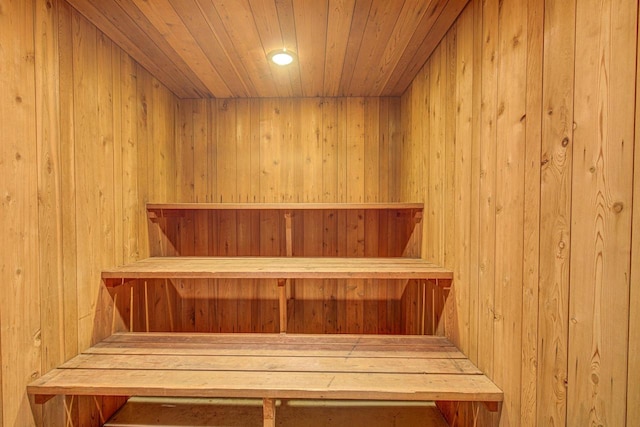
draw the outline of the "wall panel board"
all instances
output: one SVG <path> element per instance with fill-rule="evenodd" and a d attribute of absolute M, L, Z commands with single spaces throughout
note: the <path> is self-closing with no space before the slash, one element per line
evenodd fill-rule
<path fill-rule="evenodd" d="M 635 144 L 634 153 L 633 206 L 631 263 L 630 302 L 629 325 L 629 344 L 628 351 L 629 359 L 627 383 L 627 421 L 640 419 L 640 406 L 635 403 L 640 401 L 640 355 L 640 261 L 640 214 L 640 148 Z M 640 98 L 640 91 L 636 91 L 636 100 L 635 139 L 640 135 Z M 638 45 L 636 72 L 636 88 L 640 83 L 640 75 L 638 71 L 640 67 L 640 45 Z M 637 15 L 640 16 L 640 7 Z"/>
<path fill-rule="evenodd" d="M 527 34 L 526 27 L 526 8 L 516 2 L 503 2 L 500 9 L 500 16 L 498 52 L 498 89 L 496 183 L 496 246 L 495 279 L 495 306 L 494 355 L 498 357 L 499 363 L 494 364 L 494 379 L 505 392 L 505 401 L 501 418 L 503 425 L 518 425 L 520 416 L 521 368 L 521 353 L 523 257 L 524 171 L 525 136 L 524 119 L 525 115 Z"/>
<path fill-rule="evenodd" d="M 571 220 L 571 179 L 573 142 L 573 114 L 575 11 L 575 1 L 548 4 L 545 10 L 545 25 L 558 29 L 547 36 L 547 47 L 544 52 L 544 76 L 545 82 L 542 102 L 543 124 L 541 162 L 541 188 L 540 201 L 545 206 L 540 221 L 540 289 L 539 329 L 538 414 L 539 419 L 563 425 L 566 420 L 566 399 L 568 324 L 569 282 Z"/>
<path fill-rule="evenodd" d="M 638 188 L 634 127 L 637 123 L 637 2 L 556 2 L 536 0 L 522 1 L 471 1 L 402 98 L 405 135 L 415 140 L 422 125 L 430 128 L 419 143 L 429 154 L 424 156 L 423 193 L 428 207 L 424 229 L 423 256 L 454 262 L 456 275 L 453 286 L 456 310 L 446 310 L 444 329 L 506 393 L 500 416 L 488 414 L 482 407 L 440 405 L 459 425 L 588 425 L 624 425 L 635 418 L 633 401 L 640 382 L 632 349 L 637 348 L 637 298 L 632 267 L 637 264 L 632 248 L 632 192 Z M 466 69 L 461 66 L 467 38 L 472 45 L 473 78 L 465 84 Z M 461 119 L 468 98 L 473 106 L 472 115 L 480 124 L 469 129 Z M 414 143 L 403 143 L 401 159 L 417 151 Z M 412 190 L 412 177 L 401 179 L 403 196 Z M 443 221 L 450 203 L 455 203 L 454 222 Z M 453 185 L 448 184 L 449 168 L 455 168 Z M 451 56 L 451 39 L 456 40 L 456 54 Z M 456 73 L 441 75 L 455 65 Z M 447 125 L 452 118 L 457 121 L 454 129 Z M 469 148 L 464 146 L 468 140 L 478 141 Z"/>
<path fill-rule="evenodd" d="M 522 335 L 521 414 L 520 421 L 523 426 L 537 426 L 537 399 L 538 339 L 539 264 L 540 246 L 540 208 L 541 204 L 540 189 L 541 181 L 540 162 L 542 139 L 542 112 L 541 108 L 543 85 L 543 48 L 544 2 L 537 0 L 529 0 L 527 6 L 527 72 L 525 129 L 526 135 L 524 174 L 524 213 L 523 258 Z"/>
<path fill-rule="evenodd" d="M 24 386 L 30 379 L 38 376 L 42 368 L 40 308 L 41 296 L 38 250 L 39 237 L 38 230 L 38 169 L 35 70 L 34 63 L 34 2 L 6 2 L 2 1 L 0 11 L 0 94 L 0 114 L 3 124 L 0 128 L 0 183 L 2 214 L 0 218 L 0 226 L 3 236 L 0 252 L 0 273 L 3 285 L 0 292 L 3 303 L 0 312 L 0 354 L 2 358 L 1 380 L 2 420 L 4 425 L 30 425 L 42 415 L 40 409 L 32 414 Z M 50 270 L 44 275 L 49 279 Z"/>
<path fill-rule="evenodd" d="M 65 360 L 64 284 L 62 254 L 63 236 L 62 230 L 63 214 L 62 191 L 60 179 L 61 159 L 60 141 L 59 82 L 60 77 L 57 65 L 59 60 L 58 41 L 58 7 L 47 7 L 47 3 L 37 3 L 35 7 L 35 29 L 36 87 L 42 88 L 36 92 L 36 105 L 38 169 L 38 192 L 40 196 L 38 225 L 40 274 L 41 317 L 50 320 L 42 324 L 41 332 L 42 358 L 42 372 L 46 372 L 60 364 Z M 43 406 L 42 423 L 53 425 L 64 417 L 63 397 L 58 397 Z"/>

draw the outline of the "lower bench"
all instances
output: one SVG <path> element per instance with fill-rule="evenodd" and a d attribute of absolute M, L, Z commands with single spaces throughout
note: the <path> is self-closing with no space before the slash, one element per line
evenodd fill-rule
<path fill-rule="evenodd" d="M 28 393 L 34 395 L 38 404 L 55 395 L 151 396 L 263 398 L 264 425 L 275 425 L 275 399 L 338 399 L 400 401 L 470 401 L 483 402 L 494 411 L 504 394 L 445 338 L 432 336 L 244 334 L 128 333 L 115 334 L 28 385 Z"/>

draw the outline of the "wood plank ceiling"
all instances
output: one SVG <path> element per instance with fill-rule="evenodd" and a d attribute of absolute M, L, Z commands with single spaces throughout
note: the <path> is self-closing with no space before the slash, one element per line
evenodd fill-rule
<path fill-rule="evenodd" d="M 360 96 L 399 96 L 404 92 L 463 8 L 468 0 L 67 0 L 73 6 L 181 98 Z M 268 63 L 267 53 L 282 46 L 297 53 L 298 61 L 286 68 Z"/>

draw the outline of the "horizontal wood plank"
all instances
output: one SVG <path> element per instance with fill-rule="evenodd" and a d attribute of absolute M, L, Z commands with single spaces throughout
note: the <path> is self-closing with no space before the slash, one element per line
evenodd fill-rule
<path fill-rule="evenodd" d="M 444 336 L 400 335 L 323 334 L 294 334 L 278 335 L 270 333 L 222 333 L 210 334 L 182 332 L 170 335 L 163 332 L 153 332 L 137 333 L 115 333 L 101 342 L 108 344 L 115 343 L 146 343 L 169 342 L 176 346 L 186 343 L 199 343 L 212 345 L 229 344 L 267 344 L 271 346 L 281 344 L 294 344 L 303 349 L 305 345 L 314 346 L 321 344 L 347 344 L 355 348 L 378 345 L 393 346 L 406 346 L 414 349 L 419 346 L 430 347 L 452 347 L 451 341 Z"/>
<path fill-rule="evenodd" d="M 467 359 L 427 358 L 418 358 L 404 359 L 401 366 L 395 358 L 380 357 L 320 356 L 307 352 L 294 354 L 287 356 L 270 356 L 250 354 L 220 355 L 196 355 L 150 354 L 81 354 L 59 367 L 63 369 L 97 369 L 106 370 L 115 369 L 138 370 L 162 370 L 169 366 L 171 370 L 186 371 L 223 371 L 256 372 L 268 371 L 279 372 L 322 372 L 326 373 L 337 372 L 426 374 L 480 374 L 481 372 Z"/>
<path fill-rule="evenodd" d="M 423 203 L 147 203 L 147 211 L 178 210 L 419 210 L 423 210 Z"/>
<path fill-rule="evenodd" d="M 94 369 L 59 369 L 28 387 L 29 393 L 36 394 L 55 395 L 59 394 L 74 395 L 152 396 L 261 398 L 267 396 L 274 398 L 355 399 L 425 401 L 437 400 L 470 401 L 502 401 L 502 393 L 485 375 L 409 374 L 332 373 L 262 372 L 258 375 L 254 372 L 196 371 L 155 370 L 151 371 L 119 370 L 106 370 L 98 375 Z"/>
<path fill-rule="evenodd" d="M 117 334 L 82 353 L 57 369 L 51 371 L 29 385 L 28 392 L 36 396 L 79 395 L 274 398 L 406 400 L 410 401 L 459 400 L 495 402 L 503 400 L 501 391 L 466 358 L 450 358 L 447 351 L 453 347 L 445 338 L 425 336 L 406 337 L 384 336 L 341 336 L 251 335 L 243 334 L 231 335 L 157 334 Z M 390 348 L 400 349 L 407 356 L 390 358 Z M 186 352 L 195 345 L 201 346 L 199 354 Z M 421 348 L 440 349 L 445 351 L 419 352 Z M 228 355 L 220 355 L 221 346 L 230 351 Z M 269 351 L 269 357 L 256 350 Z M 415 346 L 419 351 L 408 351 Z"/>
<path fill-rule="evenodd" d="M 207 355 L 236 356 L 246 353 L 256 356 L 272 357 L 285 356 L 310 357 L 360 357 L 428 359 L 433 358 L 464 359 L 464 355 L 444 337 L 431 336 L 353 335 L 240 334 L 202 334 L 128 333 L 126 334 L 115 334 L 85 351 L 86 354 L 119 354 L 142 355 L 154 354 L 177 355 Z"/>
<path fill-rule="evenodd" d="M 101 278 L 106 279 L 108 287 L 119 284 L 118 280 L 139 279 L 203 279 L 207 278 L 250 279 L 453 279 L 453 272 L 424 260 L 413 258 L 339 258 L 325 257 L 321 258 L 303 257 L 152 257 L 116 268 L 103 270 Z"/>

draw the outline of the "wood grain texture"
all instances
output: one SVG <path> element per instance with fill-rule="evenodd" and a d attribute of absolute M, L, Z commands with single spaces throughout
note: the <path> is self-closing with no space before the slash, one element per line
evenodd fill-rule
<path fill-rule="evenodd" d="M 545 40 L 544 83 L 542 104 L 543 122 L 541 172 L 541 191 L 540 198 L 542 207 L 540 225 L 540 309 L 539 329 L 538 414 L 539 419 L 563 425 L 566 421 L 567 390 L 568 318 L 569 290 L 571 222 L 571 202 L 573 142 L 574 76 L 575 3 L 569 1 L 548 6 L 545 10 L 545 25 L 559 30 L 547 33 Z"/>
<path fill-rule="evenodd" d="M 480 203 L 479 220 L 480 224 L 479 243 L 480 250 L 479 271 L 479 310 L 478 321 L 479 325 L 478 366 L 492 378 L 494 370 L 494 355 L 495 298 L 496 226 L 496 150 L 497 142 L 496 123 L 498 106 L 497 101 L 498 71 L 497 48 L 498 36 L 496 23 L 498 19 L 498 2 L 493 0 L 482 4 L 482 47 L 481 116 L 480 171 Z"/>
<path fill-rule="evenodd" d="M 108 340 L 80 355 L 29 385 L 30 394 L 89 394 L 156 396 L 245 397 L 398 400 L 430 400 L 437 399 L 501 402 L 502 393 L 445 339 L 426 336 L 405 338 L 390 336 L 327 335 L 263 334 L 185 335 L 177 333 L 161 335 L 114 335 Z M 199 343 L 200 354 L 188 354 L 185 350 L 191 349 Z M 227 356 L 218 353 L 224 348 L 237 354 Z M 177 354 L 168 354 L 162 349 L 173 349 Z"/>
<path fill-rule="evenodd" d="M 98 266 L 139 258 L 137 222 L 130 218 L 145 214 L 138 202 L 137 123 L 138 118 L 136 78 L 139 71 L 133 61 L 65 2 L 33 1 L 0 5 L 0 19 L 11 18 L 2 22 L 1 40 L 3 77 L 0 81 L 4 93 L 11 94 L 10 102 L 0 102 L 2 120 L 13 123 L 10 130 L 3 126 L 3 158 L 1 175 L 3 184 L 3 238 L 12 251 L 3 253 L 3 272 L 12 272 L 10 277 L 3 276 L 6 306 L 2 310 L 2 338 L 3 372 L 2 415 L 5 423 L 13 425 L 62 425 L 65 414 L 63 399 L 54 399 L 44 406 L 31 408 L 22 391 L 27 381 L 75 355 L 97 335 L 110 333 L 112 327 L 124 327 L 113 307 L 113 301 L 92 274 Z M 93 401 L 71 404 L 69 415 L 74 422 L 95 417 Z M 170 114 L 160 116 L 173 126 L 171 93 L 149 77 L 169 98 L 148 103 L 144 108 L 152 113 L 155 108 L 166 108 Z M 129 299 L 118 293 L 118 305 L 128 322 Z M 99 402 L 104 414 L 115 409 L 109 399 Z"/>
<path fill-rule="evenodd" d="M 497 140 L 496 217 L 495 308 L 494 354 L 502 360 L 494 365 L 494 380 L 500 383 L 509 399 L 503 408 L 501 422 L 505 425 L 518 425 L 520 416 L 522 323 L 522 311 L 523 249 L 522 245 L 524 204 L 524 187 L 513 183 L 524 183 L 524 163 L 525 141 L 524 123 L 522 119 L 525 114 L 527 33 L 526 28 L 526 9 L 514 3 L 505 3 L 500 10 L 502 20 L 499 31 L 498 53 L 499 57 L 498 72 L 500 76 L 510 75 L 508 79 L 500 80 L 498 86 Z"/>
<path fill-rule="evenodd" d="M 392 162 L 397 147 L 390 142 L 401 138 L 399 103 L 389 98 L 333 98 L 280 100 L 269 99 L 204 101 L 216 114 L 209 114 L 206 126 L 209 134 L 218 135 L 205 145 L 209 166 L 196 174 L 193 170 L 195 160 L 188 150 L 182 150 L 177 175 L 183 183 L 179 183 L 179 201 L 191 202 L 190 182 L 201 175 L 210 188 L 219 188 L 210 200 L 223 203 L 217 207 L 227 209 L 255 210 L 261 218 L 255 225 L 259 249 L 255 254 L 278 256 L 283 254 L 284 225 L 282 212 L 259 212 L 269 208 L 292 208 L 295 217 L 312 226 L 307 232 L 314 233 L 315 220 L 304 211 L 320 209 L 327 212 L 322 221 L 336 233 L 352 223 L 355 227 L 350 239 L 343 233 L 331 235 L 324 231 L 319 242 L 330 253 L 341 256 L 361 252 L 371 240 L 362 238 L 368 229 L 361 209 L 383 210 L 391 206 L 385 204 L 397 194 L 393 171 L 398 165 Z M 337 306 L 338 291 L 348 285 L 331 282 L 320 292 L 319 282 L 316 290 L 306 295 L 296 295 L 296 303 L 290 301 L 290 326 L 305 325 L 304 318 L 310 313 L 316 313 L 310 318 L 319 320 L 321 310 L 324 326 L 335 331 L 337 310 L 345 314 L 351 305 Z M 269 328 L 272 311 L 255 299 L 255 295 L 262 295 L 269 306 L 274 289 L 254 281 L 254 291 L 249 292 L 243 287 L 234 289 L 229 298 L 252 301 L 252 316 L 259 325 Z M 180 115 L 179 138 L 185 141 L 182 145 L 204 144 L 195 124 L 194 100 L 183 100 L 179 106 Z M 362 325 L 365 311 L 369 319 L 380 307 L 379 292 L 386 288 L 387 284 L 365 290 L 357 286 L 352 292 L 355 298 L 353 305 Z M 155 203 L 149 205 L 152 215 L 174 222 L 182 209 L 209 209 L 216 205 L 200 205 Z M 405 245 L 387 252 L 400 254 L 409 241 L 404 230 L 407 217 L 401 212 L 402 232 L 395 237 L 397 245 Z M 300 231 L 294 230 L 294 254 L 306 253 L 305 244 L 311 244 Z M 218 227 L 215 222 L 197 232 L 207 234 L 217 242 L 213 230 Z M 320 323 L 312 322 L 304 327 L 319 333 Z M 354 216 L 335 212 L 346 207 L 354 212 Z M 238 217 L 237 227 L 246 227 L 247 221 Z M 384 241 L 391 239 L 391 228 L 384 231 Z M 377 229 L 378 220 L 372 221 L 368 227 Z M 405 204 L 397 207 L 413 208 L 419 205 Z M 340 204 L 349 200 L 358 201 L 349 205 Z M 346 328 L 346 317 L 339 325 Z M 238 240 L 237 245 L 245 245 L 244 241 Z"/>
<path fill-rule="evenodd" d="M 236 256 L 234 249 L 222 249 L 220 257 L 191 257 L 187 256 L 175 257 L 167 256 L 151 257 L 120 267 L 103 269 L 102 279 L 153 279 L 222 278 L 233 279 L 246 278 L 285 279 L 289 278 L 310 279 L 326 278 L 331 279 L 373 279 L 378 278 L 401 279 L 451 279 L 452 275 L 451 271 L 418 258 L 380 258 L 348 257 L 340 258 L 304 256 L 288 257 L 248 257 Z M 234 244 L 227 239 L 222 245 L 235 248 Z M 316 252 L 307 247 L 307 252 Z M 112 285 L 119 284 L 116 280 Z"/>
<path fill-rule="evenodd" d="M 165 245 L 177 237 L 177 225 L 169 229 L 165 240 L 148 240 L 146 201 L 264 202 L 281 201 L 304 202 L 321 194 L 323 202 L 344 202 L 351 198 L 436 202 L 434 215 L 425 208 L 423 253 L 467 266 L 471 285 L 477 276 L 477 300 L 469 288 L 469 326 L 456 325 L 479 367 L 493 379 L 520 370 L 520 379 L 510 377 L 502 423 L 541 424 L 571 419 L 616 424 L 635 419 L 638 366 L 633 350 L 637 348 L 636 209 L 632 204 L 637 184 L 635 137 L 637 69 L 637 4 L 580 3 L 574 14 L 568 5 L 532 0 L 513 21 L 514 1 L 473 1 L 464 14 L 473 14 L 473 29 L 464 15 L 417 76 L 403 98 L 323 98 L 319 100 L 179 101 L 158 82 L 163 80 L 178 97 L 209 96 L 206 86 L 189 70 L 184 87 L 176 70 L 185 63 L 166 40 L 151 43 L 142 33 L 155 28 L 149 19 L 125 20 L 109 41 L 65 2 L 0 3 L 3 71 L 1 117 L 17 125 L 2 128 L 3 140 L 21 144 L 3 144 L 2 182 L 10 199 L 2 198 L 11 213 L 1 218 L 9 242 L 23 242 L 5 247 L 2 262 L 17 260 L 22 276 L 4 274 L 6 303 L 0 311 L 4 421 L 29 425 L 60 410 L 60 406 L 34 413 L 22 402 L 25 379 L 58 357 L 69 358 L 88 345 L 94 332 L 105 333 L 121 320 L 143 329 L 145 312 L 121 305 L 114 311 L 112 296 L 90 287 L 99 264 L 134 261 Z M 332 47 L 327 40 L 326 51 L 344 52 L 343 69 L 349 84 L 329 82 L 338 75 L 324 67 L 324 87 L 348 95 L 372 2 L 356 1 L 350 14 L 360 39 Z M 361 219 L 326 210 L 323 226 L 355 227 L 349 239 L 323 231 L 323 254 L 372 250 L 371 242 L 358 243 L 359 235 L 374 223 L 368 213 Z M 242 219 L 236 234 L 260 239 L 236 250 L 279 254 L 285 244 L 266 227 L 280 228 L 276 215 L 261 212 L 256 219 Z M 352 319 L 392 332 L 401 309 L 393 285 L 375 291 L 392 301 L 370 318 L 368 289 L 353 307 L 364 311 Z M 121 1 L 108 17 L 95 13 L 109 5 L 77 0 L 78 7 L 96 23 L 115 31 L 114 19 L 140 13 L 134 1 Z M 346 295 L 345 287 L 324 284 L 322 315 L 328 332 L 347 325 L 336 299 Z M 251 318 L 266 319 L 256 329 L 277 330 L 274 292 L 256 282 L 251 295 L 265 296 L 265 304 L 251 304 Z M 218 238 L 219 219 L 212 214 L 193 220 L 194 235 L 207 235 L 193 244 L 193 250 L 207 252 Z M 208 314 L 220 316 L 215 305 L 202 302 L 219 291 L 208 284 L 196 303 L 183 306 L 185 313 L 198 312 L 195 324 L 209 324 Z M 178 297 L 171 285 L 161 284 L 155 321 L 169 329 L 166 307 L 178 310 Z M 275 95 L 302 93 L 300 71 L 279 78 Z M 213 33 L 217 23 L 202 21 L 169 2 L 181 19 L 192 18 L 199 37 Z M 217 178 L 231 173 L 217 158 L 236 152 L 231 193 Z M 574 301 L 548 305 L 557 276 Z M 136 34 L 147 48 L 137 62 L 115 44 L 135 50 L 128 36 Z M 471 140 L 478 142 L 468 152 L 464 116 L 469 98 L 473 106 Z M 276 14 L 295 22 L 294 1 L 275 2 Z M 94 400 L 72 405 L 72 417 L 93 416 Z M 472 30 L 474 75 L 468 85 L 466 46 Z M 57 323 L 51 308 L 62 306 L 63 337 L 51 335 Z M 521 291 L 521 327 L 511 322 L 506 334 L 504 321 L 518 317 L 514 295 Z M 562 404 L 562 373 L 562 348 L 567 350 L 567 392 Z M 522 206 L 522 219 L 504 213 L 506 199 Z M 446 174 L 471 154 L 471 166 L 459 176 Z M 278 29 L 283 41 L 295 39 L 295 25 L 285 24 Z M 247 93 L 258 95 L 247 72 L 237 68 Z M 524 103 L 523 123 L 512 121 L 510 106 Z M 477 406 L 478 423 L 497 422 L 496 416 Z M 557 224 L 572 229 L 571 238 L 544 231 Z M 231 102 L 236 113 L 218 118 L 218 103 Z M 392 238 L 380 241 L 380 251 L 396 250 L 400 243 Z M 573 117 L 556 114 L 559 105 L 579 107 Z M 557 257 L 557 242 L 563 242 L 572 266 Z M 542 82 L 537 71 L 541 36 L 544 61 Z M 458 229 L 464 236 L 469 221 L 470 246 L 457 242 Z M 542 136 L 537 137 L 533 118 L 542 114 Z M 260 11 L 251 4 L 251 13 L 273 14 L 273 2 Z M 542 6 L 545 11 L 544 30 L 534 24 Z M 572 171 L 556 172 L 563 154 Z M 535 368 L 534 353 L 539 355 L 535 385 L 528 382 Z M 527 41 L 513 38 L 519 21 Z M 557 337 L 558 358 L 548 345 L 550 337 Z M 523 65 L 526 69 L 526 88 L 518 89 Z M 540 230 L 540 256 L 536 256 L 536 222 Z M 259 39 L 270 37 L 271 28 L 259 28 Z M 522 233 L 506 233 L 504 225 L 521 227 Z M 526 129 L 524 152 L 519 148 L 521 128 Z M 565 51 L 575 39 L 575 60 Z M 378 218 L 379 230 L 389 227 L 387 218 Z M 109 321 L 93 322 L 98 309 Z M 354 168 L 363 181 L 352 180 L 348 170 Z M 536 284 L 535 263 L 540 263 L 540 284 Z M 521 259 L 510 249 L 522 243 Z M 197 1 L 201 12 L 214 2 Z M 511 339 L 517 332 L 523 338 L 520 347 Z M 367 14 L 357 18 L 356 7 L 365 7 Z M 575 87 L 566 79 L 576 69 Z M 327 20 L 337 14 L 330 2 Z M 473 262 L 477 228 L 477 266 Z M 538 316 L 539 336 L 531 321 Z M 445 144 L 456 137 L 453 151 Z M 143 294 L 133 294 L 134 307 Z M 24 355 L 16 362 L 15 347 Z M 314 165 L 305 170 L 307 155 Z M 191 142 L 178 148 L 173 141 Z M 560 150 L 567 131 L 567 148 Z M 190 123 L 183 132 L 178 123 Z"/>
<path fill-rule="evenodd" d="M 454 157 L 455 165 L 454 186 L 458 191 L 453 204 L 455 212 L 471 212 L 471 175 L 472 128 L 473 72 L 473 19 L 472 8 L 467 8 L 455 25 L 456 34 L 456 76 L 455 87 L 456 99 L 455 130 L 456 140 Z M 457 320 L 460 329 L 470 329 L 470 304 L 471 282 L 470 258 L 471 254 L 471 215 L 453 215 L 455 219 L 453 226 L 454 240 L 466 243 L 455 246 L 453 266 L 455 273 L 455 286 L 454 291 Z M 470 346 L 470 337 L 465 334 L 459 337 L 457 344 L 463 352 L 468 353 Z"/>
<path fill-rule="evenodd" d="M 640 254 L 640 201 L 640 152 L 639 145 L 636 139 L 634 143 L 633 214 L 632 227 L 631 270 L 629 320 L 629 345 L 628 350 L 629 360 L 628 364 L 626 414 L 627 421 L 640 418 L 640 406 L 633 403 L 640 400 L 640 387 L 636 386 L 640 383 L 640 326 L 640 273 L 640 264 L 636 261 Z M 637 107 L 640 94 L 636 90 L 636 103 L 635 136 L 640 135 L 640 111 Z M 637 51 L 636 78 L 636 88 L 640 82 L 638 63 L 640 62 L 640 56 Z M 640 8 L 638 12 L 640 18 Z"/>
<path fill-rule="evenodd" d="M 163 0 L 153 4 L 139 0 L 125 0 L 96 3 L 86 0 L 72 0 L 70 3 L 178 96 L 182 98 L 203 97 L 235 97 L 400 96 L 406 89 L 465 5 L 467 0 L 374 1 L 328 0 L 309 2 L 294 0 L 229 1 L 223 0 Z M 297 60 L 287 69 L 269 63 L 267 56 L 270 51 L 284 47 L 297 54 Z"/>
<path fill-rule="evenodd" d="M 630 200 L 634 190 L 631 145 L 634 123 L 637 46 L 637 5 L 625 4 L 625 13 L 608 2 L 581 4 L 531 1 L 524 7 L 514 2 L 471 2 L 402 98 L 406 137 L 415 139 L 426 122 L 431 130 L 423 143 L 431 148 L 421 172 L 426 178 L 423 256 L 450 259 L 457 263 L 466 258 L 466 239 L 455 239 L 452 253 L 447 221 L 431 211 L 446 212 L 448 203 L 457 202 L 468 208 L 455 212 L 455 225 L 471 220 L 471 274 L 478 279 L 477 301 L 470 295 L 470 326 L 458 328 L 464 340 L 468 340 L 479 367 L 505 389 L 505 403 L 499 420 L 481 407 L 468 418 L 468 409 L 451 407 L 458 423 L 538 425 L 542 423 L 624 423 L 623 414 L 631 412 L 628 392 L 638 383 L 633 356 L 623 347 L 635 345 L 630 287 L 629 265 L 633 265 Z M 474 189 L 465 205 L 464 174 L 455 177 L 452 192 L 446 191 L 434 204 L 441 184 L 448 188 L 449 155 L 462 155 L 457 125 L 451 137 L 450 116 L 463 111 L 466 96 L 472 96 L 473 114 L 481 124 L 472 128 L 471 138 L 478 138 L 477 156 L 471 151 L 472 186 L 477 178 L 478 207 L 476 212 Z M 448 72 L 461 53 L 450 55 L 450 40 L 455 38 L 458 51 L 471 30 L 478 78 L 461 92 L 461 67 L 452 75 Z M 454 152 L 433 148 L 453 137 L 456 145 Z M 411 176 L 401 180 L 403 195 L 410 191 Z M 474 267 L 474 225 L 477 220 L 477 263 Z M 473 13 L 473 29 L 464 24 L 467 13 Z M 407 142 L 401 158 L 416 150 Z M 442 244 L 433 244 L 438 232 L 445 236 Z M 456 106 L 452 112 L 446 101 Z M 446 322 L 445 330 L 455 326 Z"/>
<path fill-rule="evenodd" d="M 131 0 L 119 2 L 118 7 L 109 8 L 107 3 L 103 2 L 97 3 L 86 0 L 81 0 L 73 4 L 73 8 L 81 13 L 102 30 L 109 33 L 109 37 L 125 50 L 129 55 L 134 56 L 137 63 L 141 64 L 155 76 L 157 76 L 179 96 L 184 97 L 197 97 L 210 95 L 206 87 L 188 68 L 182 59 L 175 53 L 164 39 L 159 38 L 157 44 L 152 41 L 152 34 L 159 35 L 158 31 L 139 11 Z M 186 72 L 180 77 L 176 64 L 183 67 Z"/>
<path fill-rule="evenodd" d="M 527 9 L 527 73 L 525 130 L 526 134 L 524 173 L 524 202 L 523 265 L 522 364 L 521 422 L 523 426 L 536 426 L 540 422 L 537 415 L 538 403 L 538 392 L 537 375 L 540 364 L 538 356 L 539 326 L 539 298 L 541 215 L 541 182 L 540 157 L 542 142 L 542 113 L 541 109 L 543 94 L 544 6 L 544 0 L 530 0 Z"/>
<path fill-rule="evenodd" d="M 11 126 L 2 125 L 2 134 L 0 172 L 2 191 L 2 214 L 0 223 L 5 243 L 1 250 L 1 274 L 3 285 L 1 293 L 3 302 L 0 318 L 2 333 L 0 343 L 2 391 L 1 395 L 3 424 L 32 424 L 42 417 L 42 410 L 36 410 L 35 414 L 30 411 L 28 399 L 24 392 L 24 385 L 31 378 L 38 376 L 42 368 L 40 321 L 41 298 L 38 247 L 39 242 L 38 225 L 39 210 L 38 203 L 38 169 L 35 71 L 34 2 L 11 3 L 3 2 L 0 14 L 0 61 L 3 71 L 0 80 L 0 89 L 4 95 L 0 101 L 0 115 L 4 123 L 11 123 Z M 47 94 L 40 93 L 38 99 Z M 52 272 L 46 271 L 45 278 Z"/>
<path fill-rule="evenodd" d="M 184 202 L 177 203 L 147 203 L 146 207 L 147 211 L 151 212 L 154 218 L 165 216 L 176 216 L 183 215 L 183 211 L 214 210 L 263 210 L 298 211 L 323 210 L 327 211 L 344 210 L 377 210 L 381 211 L 388 210 L 407 211 L 415 212 L 423 210 L 423 203 L 413 202 L 402 203 L 398 202 L 391 202 L 387 203 L 379 202 L 351 203 L 333 203 L 329 202 L 317 203 L 213 203 Z M 313 180 L 310 180 L 309 187 L 315 185 Z M 315 160 L 319 163 L 318 159 Z"/>
<path fill-rule="evenodd" d="M 63 238 L 62 229 L 62 190 L 60 186 L 61 153 L 60 144 L 59 80 L 58 21 L 58 9 L 55 2 L 53 7 L 47 7 L 45 2 L 35 5 L 34 33 L 42 36 L 35 39 L 35 49 L 36 61 L 42 65 L 36 75 L 36 87 L 42 89 L 36 91 L 36 105 L 38 109 L 36 114 L 38 165 L 38 190 L 40 197 L 38 222 L 40 275 L 41 319 L 49 319 L 41 328 L 41 335 L 43 351 L 42 372 L 47 372 L 64 361 L 64 289 L 62 251 Z M 42 422 L 46 424 L 60 423 L 65 419 L 62 401 L 54 401 L 43 407 Z"/>
<path fill-rule="evenodd" d="M 59 83 L 60 109 L 60 178 L 62 196 L 62 215 L 63 253 L 72 254 L 76 253 L 76 211 L 75 172 L 74 117 L 72 59 L 72 10 L 70 6 L 63 4 L 59 4 L 58 18 L 59 22 L 59 34 L 58 38 L 60 79 Z M 77 326 L 77 261 L 75 256 L 63 256 L 64 304 L 64 349 L 65 359 L 72 357 L 78 353 Z"/>
<path fill-rule="evenodd" d="M 629 107 L 636 101 L 630 88 L 635 84 L 635 56 L 637 4 L 630 2 L 615 8 L 612 3 L 580 2 L 576 8 L 576 62 L 574 116 L 575 121 L 572 184 L 570 297 L 569 301 L 569 383 L 567 419 L 583 424 L 598 423 L 623 425 L 626 421 L 625 397 L 627 392 L 627 380 L 631 230 L 631 207 L 633 184 L 633 165 L 634 111 Z"/>

